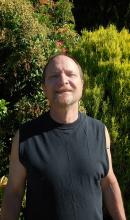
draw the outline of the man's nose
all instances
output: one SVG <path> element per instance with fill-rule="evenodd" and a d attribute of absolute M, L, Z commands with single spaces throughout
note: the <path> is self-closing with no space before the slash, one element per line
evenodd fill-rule
<path fill-rule="evenodd" d="M 61 75 L 60 73 L 59 80 L 58 81 L 60 85 L 63 85 L 68 84 L 68 80 L 67 76 L 63 73 Z"/>

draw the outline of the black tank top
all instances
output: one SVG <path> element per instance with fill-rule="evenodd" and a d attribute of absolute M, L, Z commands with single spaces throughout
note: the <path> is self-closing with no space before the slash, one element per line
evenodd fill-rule
<path fill-rule="evenodd" d="M 78 118 L 74 123 L 66 124 L 60 124 L 56 122 L 50 117 L 49 112 L 48 112 L 38 118 L 22 125 L 20 129 L 19 159 L 26 168 L 27 172 L 27 183 L 26 206 L 26 220 L 103 220 L 102 209 L 102 195 L 100 182 L 102 178 L 106 176 L 108 172 L 108 162 L 105 139 L 105 128 L 104 124 L 97 120 L 80 113 Z"/>

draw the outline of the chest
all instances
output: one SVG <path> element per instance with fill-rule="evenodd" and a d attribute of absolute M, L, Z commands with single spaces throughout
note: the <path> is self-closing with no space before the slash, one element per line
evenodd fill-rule
<path fill-rule="evenodd" d="M 54 130 L 50 132 L 44 133 L 38 136 L 36 136 L 28 140 L 26 148 L 27 150 L 26 154 L 28 162 L 27 170 L 29 175 L 39 178 L 46 178 L 52 182 L 58 184 L 59 181 L 64 181 L 70 177 L 76 180 L 87 178 L 88 180 L 93 179 L 100 180 L 104 174 L 103 167 L 103 152 L 101 147 L 102 143 L 100 138 L 93 134 L 89 135 L 83 130 L 79 130 L 72 132 Z"/>

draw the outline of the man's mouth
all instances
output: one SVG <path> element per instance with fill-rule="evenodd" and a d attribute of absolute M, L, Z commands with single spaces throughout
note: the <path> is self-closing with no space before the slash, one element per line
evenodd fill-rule
<path fill-rule="evenodd" d="M 63 90 L 59 90 L 55 92 L 58 94 L 64 93 L 71 92 L 71 90 L 65 90 L 67 89 Z"/>
<path fill-rule="evenodd" d="M 64 88 L 56 90 L 56 93 L 61 93 L 68 92 L 72 92 L 72 90 L 68 88 Z"/>

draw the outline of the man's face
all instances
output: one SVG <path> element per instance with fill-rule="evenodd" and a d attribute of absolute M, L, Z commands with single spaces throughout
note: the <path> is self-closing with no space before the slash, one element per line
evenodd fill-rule
<path fill-rule="evenodd" d="M 75 103 L 79 104 L 78 103 L 82 95 L 83 85 L 83 81 L 79 72 L 79 69 L 76 63 L 70 58 L 63 55 L 59 55 L 52 60 L 48 66 L 46 70 L 45 82 L 43 87 L 45 94 L 49 101 L 50 105 L 51 106 L 62 107 L 66 107 L 74 104 Z"/>

